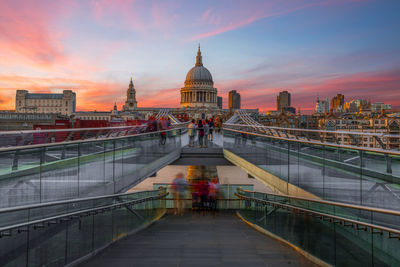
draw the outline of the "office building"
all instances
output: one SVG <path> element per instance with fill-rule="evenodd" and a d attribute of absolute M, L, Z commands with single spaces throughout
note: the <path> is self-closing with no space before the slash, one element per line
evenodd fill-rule
<path fill-rule="evenodd" d="M 337 94 L 336 96 L 332 98 L 331 103 L 330 109 L 334 112 L 343 112 L 344 110 L 344 95 L 340 94 Z"/>
<path fill-rule="evenodd" d="M 281 111 L 283 111 L 285 107 L 290 107 L 291 105 L 291 96 L 289 92 L 287 91 L 281 91 L 277 97 L 277 111 L 283 112 Z"/>
<path fill-rule="evenodd" d="M 229 104 L 228 102 L 229 109 L 240 109 L 241 107 L 241 99 L 240 94 L 235 90 L 233 90 L 229 92 Z"/>
<path fill-rule="evenodd" d="M 329 99 L 327 98 L 320 100 L 318 96 L 316 103 L 315 112 L 316 113 L 322 113 L 320 114 L 328 113 L 330 109 L 329 106 Z"/>
<path fill-rule="evenodd" d="M 217 97 L 217 107 L 220 109 L 222 109 L 222 101 L 223 101 L 222 97 L 218 96 Z"/>

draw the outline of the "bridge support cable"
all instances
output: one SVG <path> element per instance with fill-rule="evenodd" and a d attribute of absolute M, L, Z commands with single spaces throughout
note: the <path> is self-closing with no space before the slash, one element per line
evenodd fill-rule
<path fill-rule="evenodd" d="M 174 116 L 173 115 L 168 109 L 160 109 L 160 111 L 156 114 L 155 118 L 158 120 L 162 118 L 168 117 L 173 125 L 181 125 L 185 124 L 180 121 Z"/>
<path fill-rule="evenodd" d="M 230 130 L 235 130 L 257 134 L 261 134 L 272 137 L 278 137 L 285 136 L 286 140 L 317 142 L 320 144 L 341 146 L 351 148 L 359 148 L 368 151 L 396 151 L 400 153 L 400 146 L 399 149 L 388 148 L 381 140 L 382 139 L 395 138 L 400 140 L 400 136 L 398 135 L 381 133 L 358 132 L 338 131 L 334 131 L 310 129 L 290 128 L 267 126 L 261 125 L 260 123 L 252 121 L 247 117 L 244 116 L 234 115 L 223 124 L 223 128 Z M 362 140 L 368 139 L 372 138 L 377 141 L 378 146 L 374 148 L 364 146 Z"/>

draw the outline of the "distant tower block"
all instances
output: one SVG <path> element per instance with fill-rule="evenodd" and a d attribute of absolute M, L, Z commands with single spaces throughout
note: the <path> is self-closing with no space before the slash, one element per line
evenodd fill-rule
<path fill-rule="evenodd" d="M 131 77 L 128 89 L 127 90 L 127 98 L 123 107 L 123 110 L 126 111 L 131 111 L 136 110 L 137 106 L 136 95 L 136 91 L 133 84 L 132 77 Z"/>

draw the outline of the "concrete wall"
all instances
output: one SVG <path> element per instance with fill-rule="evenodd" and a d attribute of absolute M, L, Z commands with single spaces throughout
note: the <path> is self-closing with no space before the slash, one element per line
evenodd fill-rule
<path fill-rule="evenodd" d="M 231 152 L 225 149 L 223 150 L 225 158 L 234 164 L 238 166 L 262 182 L 273 190 L 274 192 L 282 194 L 291 195 L 299 197 L 311 198 L 320 199 L 319 197 L 285 181 L 278 177 L 255 165 L 242 158 Z"/>

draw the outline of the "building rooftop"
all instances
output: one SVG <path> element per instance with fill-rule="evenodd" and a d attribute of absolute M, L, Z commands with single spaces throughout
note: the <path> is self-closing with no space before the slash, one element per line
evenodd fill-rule
<path fill-rule="evenodd" d="M 59 94 L 45 93 L 27 93 L 26 95 L 26 99 L 61 99 L 63 98 L 63 94 Z"/>

